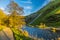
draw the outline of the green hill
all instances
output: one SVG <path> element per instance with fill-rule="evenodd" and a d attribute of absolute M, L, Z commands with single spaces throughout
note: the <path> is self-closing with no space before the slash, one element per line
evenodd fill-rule
<path fill-rule="evenodd" d="M 35 26 L 41 24 L 39 23 L 43 23 L 47 25 L 48 26 L 60 26 L 59 23 L 60 25 L 60 20 L 59 22 L 60 18 L 60 12 L 58 12 L 60 9 L 60 0 L 55 1 L 57 0 L 53 1 L 52 1 L 47 5 L 37 12 L 28 16 L 28 18 L 29 16 L 31 20 L 26 22 L 29 24 Z M 35 15 L 34 16 L 34 14 L 35 14 Z M 32 15 L 32 16 L 31 17 L 31 15 Z M 35 17 L 32 17 L 33 16 Z M 54 19 L 54 20 L 53 21 L 53 19 Z"/>

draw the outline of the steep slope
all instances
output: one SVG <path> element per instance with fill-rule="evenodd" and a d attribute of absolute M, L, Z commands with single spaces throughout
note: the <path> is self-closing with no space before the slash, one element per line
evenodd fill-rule
<path fill-rule="evenodd" d="M 60 9 L 60 0 L 58 0 L 57 1 L 55 0 L 55 1 L 50 2 L 50 3 L 36 13 L 34 14 L 39 14 L 37 16 L 39 16 L 39 17 L 31 21 L 29 24 L 36 26 L 35 25 L 39 25 L 40 23 L 47 23 L 48 24 L 46 21 L 48 20 L 44 20 L 50 16 L 55 14 L 56 12 L 54 12 Z M 51 26 L 53 25 L 56 26 L 57 24 L 54 25 L 54 23 L 57 23 L 55 22 L 53 23 L 53 24 L 51 23 L 50 24 L 52 24 Z M 40 14 L 41 14 L 41 15 Z M 40 15 L 40 16 L 39 15 Z"/>
<path fill-rule="evenodd" d="M 34 13 L 25 17 L 27 25 L 29 23 L 37 17 L 39 15 L 36 13 Z"/>
<path fill-rule="evenodd" d="M 27 16 L 26 19 L 26 20 L 30 20 L 26 23 L 29 23 L 35 19 L 36 17 L 45 12 L 48 10 L 52 10 L 53 7 L 52 5 L 57 4 L 55 3 L 59 3 L 57 2 L 53 3 L 55 2 L 51 2 L 42 8 L 37 12 Z M 48 8 L 52 7 L 51 9 Z"/>

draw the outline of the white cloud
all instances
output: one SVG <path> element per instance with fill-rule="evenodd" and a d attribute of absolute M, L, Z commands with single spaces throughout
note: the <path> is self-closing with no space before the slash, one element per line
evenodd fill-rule
<path fill-rule="evenodd" d="M 32 9 L 32 7 L 30 6 L 25 6 L 24 9 Z"/>
<path fill-rule="evenodd" d="M 5 8 L 1 7 L 0 10 L 1 8 L 4 12 L 4 13 L 9 14 L 7 11 L 5 11 Z"/>
<path fill-rule="evenodd" d="M 4 13 L 9 14 L 11 14 L 9 12 L 5 11 L 4 12 Z"/>
<path fill-rule="evenodd" d="M 28 3 L 32 4 L 33 3 L 29 0 L 27 1 L 19 1 L 23 3 Z"/>
<path fill-rule="evenodd" d="M 2 6 L 0 9 L 5 10 Z"/>

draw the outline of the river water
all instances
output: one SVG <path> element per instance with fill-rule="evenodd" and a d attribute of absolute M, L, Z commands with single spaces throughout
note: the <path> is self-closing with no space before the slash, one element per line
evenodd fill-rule
<path fill-rule="evenodd" d="M 46 40 L 51 40 L 52 39 L 56 40 L 57 36 L 58 38 L 57 34 L 49 30 L 39 29 L 40 28 L 35 28 L 28 26 L 23 27 L 22 29 L 27 31 L 31 37 L 38 38 L 42 38 Z"/>

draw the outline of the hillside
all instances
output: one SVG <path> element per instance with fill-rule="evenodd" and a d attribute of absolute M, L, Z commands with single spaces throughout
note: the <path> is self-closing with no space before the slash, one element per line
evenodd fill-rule
<path fill-rule="evenodd" d="M 57 1 L 55 0 L 55 1 L 52 1 L 50 3 L 37 12 L 33 14 L 32 14 L 33 15 L 32 17 L 31 15 L 29 16 L 31 20 L 26 23 L 30 24 L 30 25 L 36 26 L 36 25 L 39 25 L 40 23 L 43 23 L 46 24 L 47 26 L 60 26 L 59 24 L 60 22 L 59 21 L 57 22 L 56 20 L 58 20 L 59 19 L 60 20 L 60 17 L 57 16 L 60 14 L 60 12 L 58 12 L 60 10 L 60 0 L 57 0 Z M 55 22 L 50 22 L 50 21 L 48 21 L 49 20 L 49 16 L 50 18 L 54 19 L 54 18 L 51 17 L 50 16 L 53 16 L 54 17 L 55 16 L 55 20 L 54 20 Z M 34 14 L 36 14 L 36 16 L 33 18 Z M 56 19 L 57 17 L 58 19 Z M 55 15 L 56 15 L 56 16 Z M 32 18 L 32 19 L 31 19 Z M 47 18 L 48 18 L 48 19 Z"/>

